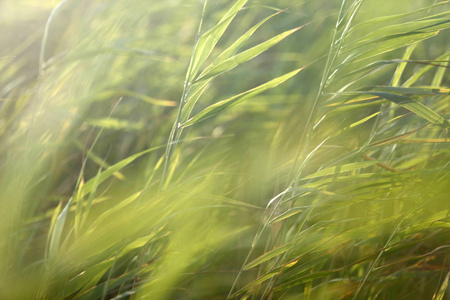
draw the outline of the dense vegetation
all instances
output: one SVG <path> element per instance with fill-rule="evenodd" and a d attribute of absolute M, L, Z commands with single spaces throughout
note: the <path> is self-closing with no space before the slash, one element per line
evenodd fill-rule
<path fill-rule="evenodd" d="M 8 0 L 0 1 L 0 299 L 450 299 L 448 284 L 450 273 L 450 184 L 449 112 L 450 1 L 413 0 L 319 0 L 299 2 L 288 0 L 181 1 L 105 0 Z"/>

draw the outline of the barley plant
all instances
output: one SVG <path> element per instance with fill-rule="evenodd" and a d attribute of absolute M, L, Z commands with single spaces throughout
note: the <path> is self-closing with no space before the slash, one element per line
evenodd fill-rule
<path fill-rule="evenodd" d="M 450 176 L 449 117 L 450 1 L 446 0 L 183 0 L 1 0 L 0 11 L 0 299 L 370 299 L 450 299 Z"/>

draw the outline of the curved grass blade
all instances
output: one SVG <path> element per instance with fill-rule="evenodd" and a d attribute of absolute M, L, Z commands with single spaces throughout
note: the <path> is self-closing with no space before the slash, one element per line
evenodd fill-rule
<path fill-rule="evenodd" d="M 252 27 L 246 32 L 230 46 L 225 50 L 215 59 L 213 63 L 206 68 L 198 77 L 203 77 L 207 73 L 215 67 L 236 54 L 237 51 L 241 48 L 260 26 L 273 17 L 277 15 L 283 11 L 279 11 L 267 17 Z M 207 87 L 216 76 L 212 76 L 207 79 L 203 78 L 202 82 L 198 80 L 190 86 L 188 94 L 186 98 L 185 103 L 182 110 L 181 117 L 182 122 L 185 122 L 189 118 L 196 103 Z"/>
<path fill-rule="evenodd" d="M 390 85 L 395 87 L 400 85 L 400 81 L 403 73 L 406 67 L 407 63 L 411 56 L 413 51 L 414 51 L 418 44 L 419 43 L 415 43 L 408 46 L 402 58 L 403 62 L 398 65 L 395 72 Z"/>
<path fill-rule="evenodd" d="M 114 97 L 119 97 L 124 96 L 137 99 L 153 105 L 167 107 L 173 107 L 177 105 L 176 101 L 162 99 L 158 99 L 136 92 L 128 90 L 105 90 L 94 95 L 86 98 L 80 99 L 80 103 L 85 104 L 95 102 L 107 101 Z"/>
<path fill-rule="evenodd" d="M 448 272 L 438 292 L 438 293 L 433 296 L 432 300 L 442 300 L 444 296 L 447 289 L 448 284 L 450 276 L 450 272 Z"/>
<path fill-rule="evenodd" d="M 445 118 L 434 111 L 430 108 L 405 96 L 384 92 L 360 91 L 356 92 L 351 92 L 349 93 L 366 94 L 373 95 L 385 99 L 402 106 L 409 110 L 428 121 L 432 123 L 440 126 L 446 128 L 450 128 L 449 122 Z"/>
<path fill-rule="evenodd" d="M 326 81 L 328 86 L 332 81 L 336 81 L 344 79 L 358 74 L 363 73 L 356 81 L 381 70 L 390 65 L 395 64 L 421 64 L 426 66 L 420 69 L 415 73 L 419 73 L 422 69 L 426 68 L 426 70 L 415 76 L 420 77 L 424 73 L 434 67 L 447 68 L 446 63 L 449 61 L 443 60 L 446 56 L 444 55 L 434 60 L 402 60 L 398 59 L 388 60 L 380 60 L 369 64 L 360 68 L 354 69 L 354 64 L 350 63 L 351 64 L 341 65 L 339 67 L 339 73 L 343 75 L 336 76 L 336 72 Z M 406 87 L 406 82 L 402 85 Z M 409 87 L 412 83 L 408 85 Z"/>
<path fill-rule="evenodd" d="M 407 87 L 411 86 L 424 74 L 428 71 L 432 69 L 433 69 L 433 65 L 427 65 L 418 70 L 402 84 L 402 86 Z M 446 52 L 446 53 L 440 56 L 436 59 L 436 61 L 447 60 L 450 54 L 450 52 Z M 443 61 L 445 66 L 447 65 L 448 61 Z"/>
<path fill-rule="evenodd" d="M 401 34 L 406 34 L 412 32 L 417 32 L 419 31 L 424 33 L 444 29 L 449 27 L 450 18 L 444 17 L 436 18 L 439 16 L 445 16 L 449 14 L 449 12 L 433 15 L 428 19 L 423 19 L 415 20 L 410 22 L 387 26 L 372 32 L 363 37 L 347 46 L 348 49 L 342 48 L 345 50 L 353 50 L 362 46 L 360 45 L 366 46 L 376 42 L 390 36 L 397 36 Z"/>
<path fill-rule="evenodd" d="M 269 221 L 269 224 L 272 224 L 283 220 L 295 215 L 304 211 L 304 209 L 302 208 L 295 208 L 295 207 L 290 209 L 278 216 Z"/>
<path fill-rule="evenodd" d="M 233 298 L 247 291 L 251 290 L 255 288 L 262 283 L 275 276 L 279 274 L 279 272 L 271 272 L 273 273 L 269 273 L 253 281 L 244 287 L 233 294 L 230 296 Z"/>
<path fill-rule="evenodd" d="M 419 31 L 415 32 L 411 32 L 388 36 L 381 38 L 352 50 L 343 51 L 342 54 L 349 53 L 343 64 L 346 64 L 353 61 L 359 61 L 388 52 L 404 47 L 419 41 L 424 40 L 437 35 L 440 31 L 426 32 L 422 32 Z"/>
<path fill-rule="evenodd" d="M 143 151 L 133 155 L 111 166 L 102 172 L 96 177 L 91 179 L 83 185 L 83 187 L 80 192 L 79 197 L 83 197 L 90 193 L 96 185 L 99 185 L 114 174 L 116 172 L 120 170 L 128 165 L 138 158 L 146 154 L 156 150 L 164 148 L 166 146 L 158 146 Z"/>
<path fill-rule="evenodd" d="M 229 58 L 235 55 L 239 50 L 248 40 L 260 26 L 273 17 L 281 13 L 283 11 L 279 11 L 267 17 L 252 27 L 248 30 L 242 35 L 229 47 L 225 50 L 217 57 L 213 63 L 204 70 L 200 76 L 201 77 L 209 69 Z"/>
<path fill-rule="evenodd" d="M 56 220 L 55 224 L 53 228 L 50 240 L 49 249 L 48 254 L 49 252 L 49 257 L 50 259 L 54 257 L 58 251 L 61 239 L 62 232 L 64 227 L 68 212 L 70 206 L 72 202 L 72 197 L 58 216 Z"/>
<path fill-rule="evenodd" d="M 122 284 L 131 280 L 139 274 L 143 272 L 149 266 L 142 266 L 144 267 L 137 268 L 128 272 L 123 273 L 123 275 L 106 282 L 100 284 L 87 291 L 82 294 L 78 295 L 76 299 L 87 299 L 85 300 L 94 299 L 100 299 L 104 293 L 105 286 L 110 291 L 118 287 Z"/>
<path fill-rule="evenodd" d="M 333 134 L 332 137 L 338 136 L 339 135 L 349 130 L 366 122 L 370 120 L 380 114 L 381 112 L 379 111 L 364 118 L 349 125 L 350 126 L 345 127 L 342 129 Z M 338 111 L 338 109 L 333 112 L 338 113 L 339 109 Z"/>
<path fill-rule="evenodd" d="M 441 86 L 442 82 L 444 78 L 445 72 L 447 71 L 446 68 L 448 68 L 449 61 L 448 60 L 450 57 L 448 56 L 444 58 L 448 61 L 444 63 L 442 68 L 438 68 L 433 78 L 431 85 L 433 87 L 437 87 Z"/>
<path fill-rule="evenodd" d="M 75 277 L 68 281 L 67 285 L 66 285 L 64 293 L 67 295 L 71 295 L 79 290 L 79 294 L 80 294 L 87 290 L 96 284 L 107 271 L 111 266 L 113 262 L 112 258 L 101 262 L 95 265 L 84 271 Z M 60 296 L 62 299 L 62 294 Z"/>
<path fill-rule="evenodd" d="M 395 15 L 385 16 L 380 17 L 376 18 L 357 24 L 351 29 L 351 33 L 355 32 L 355 31 L 364 29 L 377 28 L 381 25 L 378 24 L 385 24 L 391 21 L 398 21 L 406 17 L 407 17 L 418 14 L 422 12 L 427 11 L 438 6 L 444 5 L 448 5 L 450 1 L 446 0 L 429 6 L 424 7 L 414 11 Z"/>
<path fill-rule="evenodd" d="M 109 118 L 90 119 L 86 120 L 86 123 L 90 126 L 107 129 L 112 130 L 127 130 L 125 131 L 139 130 L 143 128 L 145 124 L 135 122 L 131 122 L 126 120 L 113 118 L 107 117 Z"/>
<path fill-rule="evenodd" d="M 414 95 L 450 95 L 450 89 L 443 88 L 425 87 L 405 87 L 385 86 L 377 86 L 373 87 L 368 87 L 363 89 L 371 89 L 382 92 L 395 93 L 407 94 Z"/>
<path fill-rule="evenodd" d="M 344 11 L 347 5 L 347 0 L 344 0 L 342 3 L 338 19 L 336 26 L 336 30 L 340 30 L 344 25 L 346 26 L 344 35 L 348 35 L 347 34 L 350 28 L 349 25 L 350 25 L 352 20 L 356 14 L 362 2 L 362 0 L 359 0 L 353 1 L 349 8 L 348 9 Z"/>
<path fill-rule="evenodd" d="M 49 252 L 50 245 L 50 241 L 53 235 L 55 225 L 59 215 L 60 215 L 61 210 L 62 206 L 62 201 L 60 201 L 58 205 L 54 210 L 52 216 L 49 227 L 49 232 L 47 236 L 47 238 L 46 245 L 47 245 L 46 249 L 46 253 L 45 257 L 48 257 L 49 255 L 48 250 Z"/>
<path fill-rule="evenodd" d="M 257 95 L 267 90 L 275 87 L 289 79 L 297 74 L 306 67 L 303 67 L 283 75 L 261 85 L 252 89 L 227 99 L 218 102 L 206 108 L 193 117 L 183 124 L 181 126 L 182 128 L 190 126 L 217 114 L 223 110 L 229 107 L 236 105 Z"/>
<path fill-rule="evenodd" d="M 97 218 L 91 226 L 91 230 L 96 226 L 100 224 L 104 221 L 110 217 L 115 213 L 123 209 L 127 206 L 132 203 L 137 199 L 138 199 L 142 192 L 137 192 L 119 203 L 103 213 Z"/>
<path fill-rule="evenodd" d="M 255 57 L 277 44 L 284 39 L 293 33 L 304 27 L 304 25 L 284 32 L 260 44 L 225 60 L 215 65 L 213 65 L 206 69 L 199 77 L 196 81 L 201 81 L 213 77 L 215 77 L 230 70 L 243 63 L 250 60 Z"/>
<path fill-rule="evenodd" d="M 271 259 L 288 251 L 294 247 L 296 245 L 297 241 L 291 241 L 291 242 L 267 252 L 254 260 L 243 267 L 243 270 L 248 270 L 261 264 Z"/>
<path fill-rule="evenodd" d="M 206 60 L 225 31 L 238 12 L 245 4 L 248 0 L 238 0 L 215 26 L 201 36 L 198 41 L 195 47 L 190 66 L 186 75 L 187 82 L 192 82 L 192 80 L 197 74 L 202 65 Z"/>
<path fill-rule="evenodd" d="M 379 163 L 379 161 L 365 161 L 363 162 L 351 163 L 343 165 L 326 168 L 305 177 L 301 178 L 301 180 L 303 180 L 321 177 L 352 171 L 358 170 L 364 168 L 370 167 Z"/>

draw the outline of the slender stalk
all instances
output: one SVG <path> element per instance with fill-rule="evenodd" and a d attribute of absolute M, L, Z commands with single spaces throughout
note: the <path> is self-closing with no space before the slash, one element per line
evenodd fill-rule
<path fill-rule="evenodd" d="M 344 39 L 354 15 L 361 4 L 363 0 L 357 0 L 356 7 L 344 30 L 339 39 L 339 43 L 336 45 L 338 34 L 338 28 L 343 20 L 345 7 L 347 0 L 343 0 L 341 6 L 333 37 L 331 42 L 326 62 L 319 87 L 311 108 L 306 122 L 305 129 L 302 133 L 295 157 L 288 178 L 290 180 L 296 180 L 301 173 L 300 169 L 295 176 L 293 176 L 297 167 L 298 161 L 304 159 L 310 142 L 311 133 L 313 126 L 313 120 L 315 119 L 320 98 L 322 97 L 326 82 L 330 75 L 330 71 L 340 51 Z"/>
<path fill-rule="evenodd" d="M 199 39 L 201 35 L 202 26 L 208 0 L 204 0 L 203 7 L 201 17 L 196 35 L 194 46 L 191 57 L 190 62 L 188 69 L 186 78 L 184 84 L 183 91 L 178 110 L 176 119 L 172 127 L 171 133 L 170 133 L 165 153 L 165 158 L 163 170 L 160 183 L 159 191 L 162 191 L 164 189 L 166 182 L 167 172 L 170 164 L 170 160 L 174 152 L 177 142 L 180 137 L 182 132 L 181 123 L 181 115 L 188 96 L 192 78 L 190 78 L 189 74 L 193 64 L 194 56 Z"/>

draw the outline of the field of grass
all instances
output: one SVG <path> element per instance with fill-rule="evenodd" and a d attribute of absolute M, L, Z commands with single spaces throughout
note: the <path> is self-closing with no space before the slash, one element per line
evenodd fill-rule
<path fill-rule="evenodd" d="M 0 11 L 0 299 L 310 299 L 418 299 L 449 300 L 450 254 L 450 76 L 450 0 L 407 0 L 201 0 L 1 0 Z"/>

